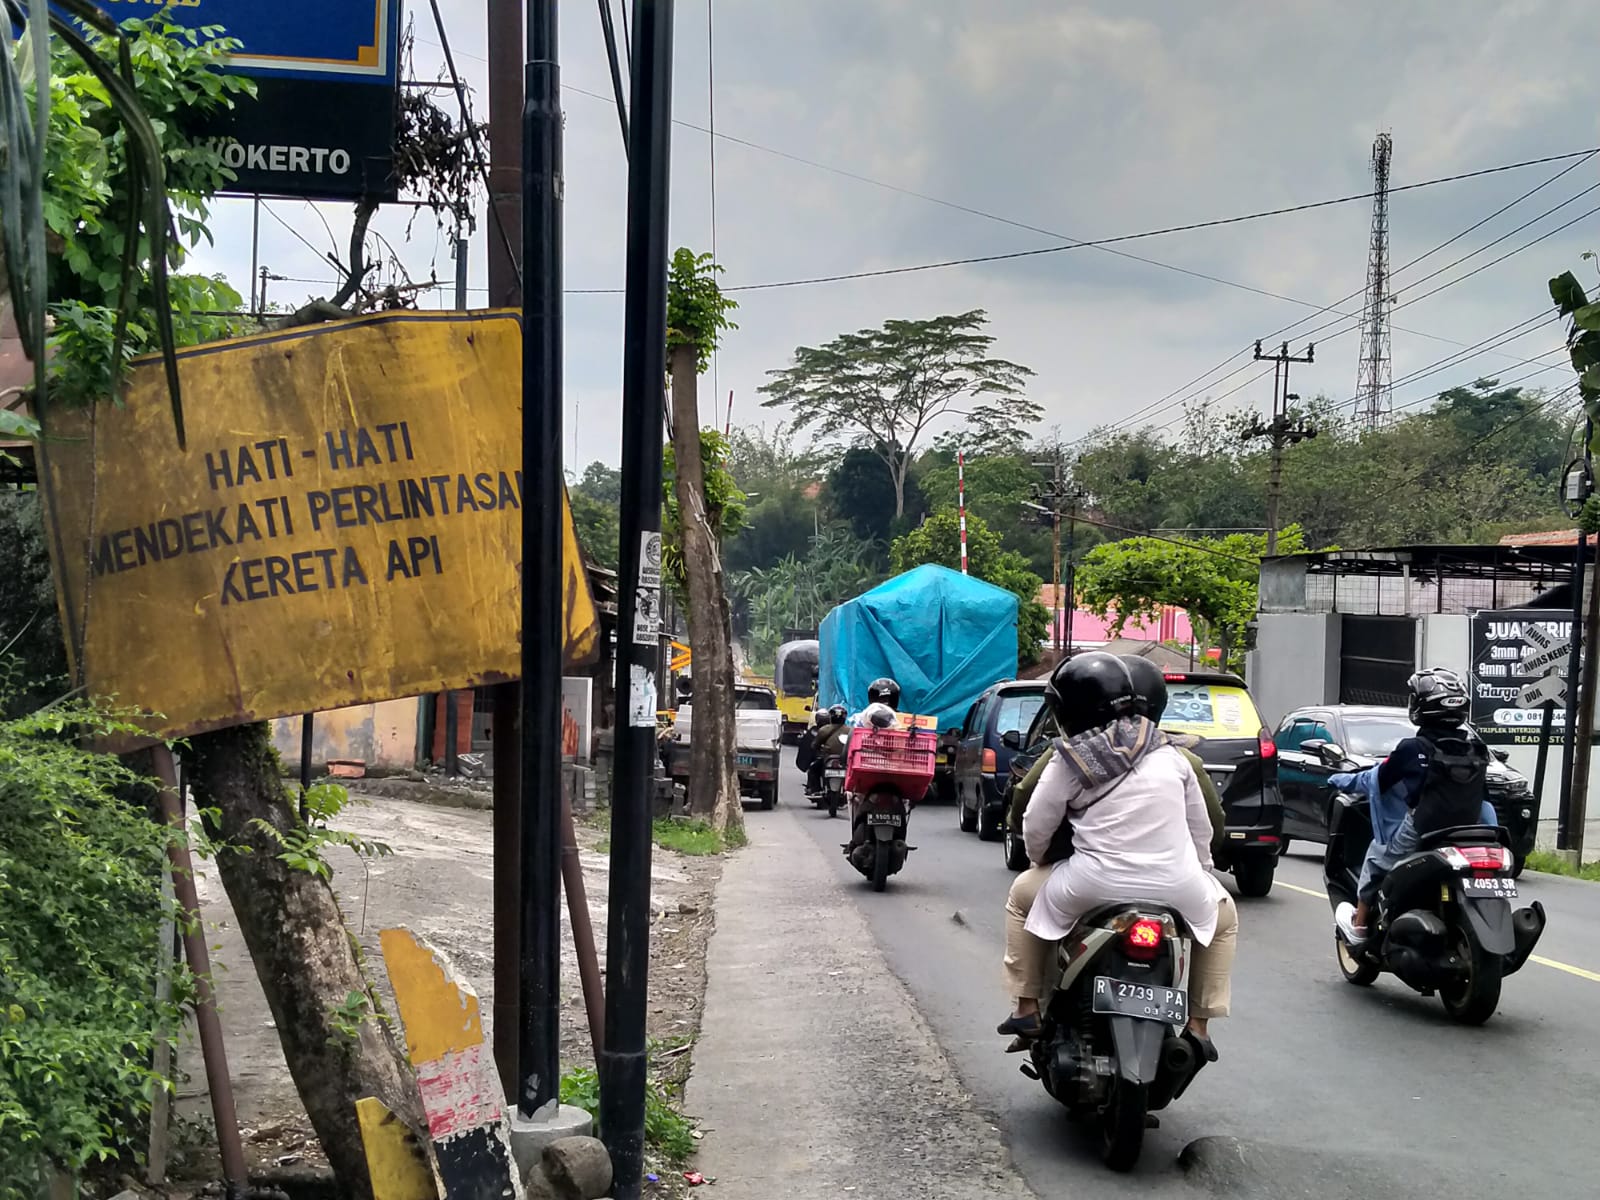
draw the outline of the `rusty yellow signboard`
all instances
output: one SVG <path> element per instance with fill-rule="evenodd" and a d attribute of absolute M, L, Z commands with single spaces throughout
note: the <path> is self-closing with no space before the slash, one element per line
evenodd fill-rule
<path fill-rule="evenodd" d="M 519 674 L 521 472 L 520 335 L 514 313 L 396 313 L 191 348 L 179 357 L 190 449 L 177 449 L 160 364 L 136 365 L 122 405 L 50 412 L 39 462 L 59 598 L 74 671 L 89 692 L 148 712 L 150 731 L 172 737 L 267 718 L 505 680 Z M 562 589 L 568 664 L 590 661 L 599 648 L 596 612 L 568 510 L 563 577 L 531 584 Z"/>

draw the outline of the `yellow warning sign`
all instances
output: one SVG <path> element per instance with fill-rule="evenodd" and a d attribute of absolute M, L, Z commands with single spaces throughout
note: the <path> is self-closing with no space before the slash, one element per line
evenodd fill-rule
<path fill-rule="evenodd" d="M 39 457 L 61 610 L 73 666 L 90 693 L 147 711 L 150 730 L 170 737 L 254 720 L 506 680 L 520 672 L 520 535 L 524 486 L 521 460 L 520 335 L 515 313 L 397 313 L 195 347 L 179 354 L 189 449 L 177 449 L 160 363 L 135 365 L 122 404 L 49 411 Z M 598 623 L 570 512 L 566 510 L 563 576 L 534 584 L 562 588 L 568 665 L 590 661 L 598 648 Z"/>

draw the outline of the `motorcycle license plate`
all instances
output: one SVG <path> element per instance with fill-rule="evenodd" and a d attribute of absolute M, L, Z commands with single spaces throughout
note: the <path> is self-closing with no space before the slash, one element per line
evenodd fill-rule
<path fill-rule="evenodd" d="M 1188 1021 L 1186 990 L 1130 982 L 1097 975 L 1094 981 L 1092 1008 L 1093 1012 L 1159 1021 L 1180 1026 Z"/>
<path fill-rule="evenodd" d="M 1465 897 L 1515 899 L 1519 895 L 1516 881 L 1508 877 L 1497 876 L 1484 878 L 1472 877 L 1461 878 L 1462 893 Z"/>
<path fill-rule="evenodd" d="M 736 765 L 740 767 L 755 767 L 755 759 L 753 755 L 747 755 L 741 754 L 736 756 Z"/>
<path fill-rule="evenodd" d="M 828 771 L 826 774 L 826 779 L 829 783 L 842 785 L 846 774 L 842 771 Z"/>
<path fill-rule="evenodd" d="M 866 825 L 871 826 L 884 826 L 899 827 L 903 825 L 903 816 L 898 813 L 868 812 L 866 816 Z"/>

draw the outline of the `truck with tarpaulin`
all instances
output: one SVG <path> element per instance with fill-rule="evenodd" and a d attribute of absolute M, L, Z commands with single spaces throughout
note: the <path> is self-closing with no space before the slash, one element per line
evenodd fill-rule
<path fill-rule="evenodd" d="M 830 611 L 819 630 L 818 707 L 842 704 L 853 713 L 865 706 L 867 686 L 877 677 L 892 677 L 901 687 L 900 711 L 934 717 L 938 731 L 959 730 L 972 704 L 991 684 L 1017 676 L 1019 599 L 1009 591 L 938 565 L 923 565 L 895 577 Z M 942 735 L 934 787 L 942 799 L 949 795 L 950 738 Z"/>

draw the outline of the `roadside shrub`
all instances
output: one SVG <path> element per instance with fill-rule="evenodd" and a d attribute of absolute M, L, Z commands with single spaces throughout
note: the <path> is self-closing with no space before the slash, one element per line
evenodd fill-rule
<path fill-rule="evenodd" d="M 141 780 L 116 758 L 80 749 L 79 736 L 119 730 L 115 719 L 85 706 L 48 709 L 0 723 L 0 1196 L 37 1194 L 46 1162 L 69 1172 L 130 1154 L 142 1137 L 154 1089 L 171 1086 L 149 1067 L 158 1029 L 177 1030 L 184 979 L 176 977 L 173 1003 L 157 1005 L 152 967 L 165 912 L 160 884 L 168 833 L 125 797 Z"/>

